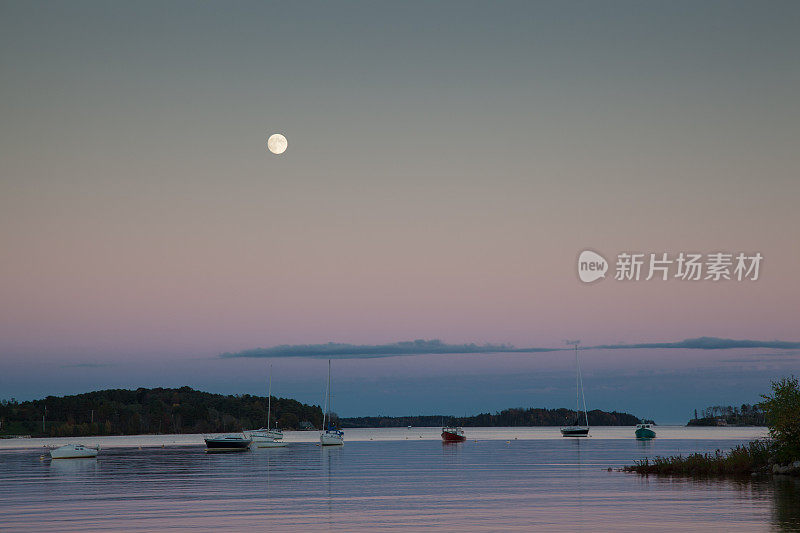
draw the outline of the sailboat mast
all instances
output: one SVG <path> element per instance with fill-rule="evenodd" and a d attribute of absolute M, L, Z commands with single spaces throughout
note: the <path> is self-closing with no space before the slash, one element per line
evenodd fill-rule
<path fill-rule="evenodd" d="M 584 393 L 582 379 L 582 374 L 580 369 L 579 362 L 577 356 L 577 344 L 576 347 L 576 361 L 578 364 L 578 375 L 580 386 L 580 394 L 583 400 L 583 408 L 585 415 L 585 425 L 588 426 L 588 412 L 586 408 L 585 394 Z"/>
<path fill-rule="evenodd" d="M 331 418 L 330 411 L 332 411 L 332 405 L 331 382 L 331 361 L 329 358 L 328 387 L 327 385 L 328 394 L 329 398 L 327 403 L 329 412 L 328 417 L 328 421 L 329 427 L 331 424 Z"/>
<path fill-rule="evenodd" d="M 270 365 L 269 385 L 268 388 L 268 408 L 267 425 L 267 429 L 270 429 L 271 419 L 271 391 L 272 369 L 272 365 Z"/>
<path fill-rule="evenodd" d="M 325 394 L 323 400 L 324 407 L 323 408 L 323 414 L 322 429 L 324 432 L 325 428 L 325 423 L 327 410 L 328 388 L 327 389 L 328 385 L 326 381 L 326 385 Z"/>
<path fill-rule="evenodd" d="M 580 372 L 579 369 L 578 350 L 578 346 L 576 342 L 574 345 L 575 350 L 576 370 L 576 422 L 579 416 L 580 395 L 579 376 Z"/>
<path fill-rule="evenodd" d="M 325 431 L 326 427 L 326 418 L 328 410 L 329 391 L 330 387 L 330 359 L 329 361 L 329 366 L 328 379 L 326 383 L 326 388 L 324 400 L 323 420 L 322 423 L 322 430 Z"/>

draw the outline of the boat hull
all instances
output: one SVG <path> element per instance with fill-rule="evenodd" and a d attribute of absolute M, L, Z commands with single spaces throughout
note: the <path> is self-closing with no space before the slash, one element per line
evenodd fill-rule
<path fill-rule="evenodd" d="M 260 448 L 264 448 L 285 447 L 286 443 L 282 442 L 283 435 L 282 432 L 273 430 L 258 430 L 250 433 L 249 435 L 253 442 L 253 446 Z"/>
<path fill-rule="evenodd" d="M 588 437 L 589 431 L 589 427 L 572 426 L 574 427 L 566 427 L 559 429 L 563 437 Z"/>
<path fill-rule="evenodd" d="M 253 445 L 257 448 L 269 448 L 286 447 L 287 443 L 277 440 L 268 441 L 266 440 L 261 440 L 257 441 L 255 439 Z"/>
<path fill-rule="evenodd" d="M 281 440 L 283 437 L 283 432 L 278 429 L 265 429 L 261 429 L 255 430 L 249 432 L 249 437 L 255 442 L 266 441 Z"/>
<path fill-rule="evenodd" d="M 339 431 L 326 431 L 320 435 L 320 444 L 323 446 L 339 446 L 343 445 L 343 432 Z"/>
<path fill-rule="evenodd" d="M 207 438 L 209 439 L 204 439 L 206 444 L 206 453 L 228 453 L 249 451 L 252 443 L 252 439 L 236 439 L 214 438 Z"/>
<path fill-rule="evenodd" d="M 443 442 L 462 442 L 466 441 L 466 437 L 463 432 L 459 431 L 451 431 L 446 429 L 442 431 L 441 436 Z"/>
<path fill-rule="evenodd" d="M 95 448 L 79 445 L 65 445 L 50 451 L 50 455 L 52 459 L 68 459 L 91 458 L 95 458 L 99 452 L 99 448 Z"/>
<path fill-rule="evenodd" d="M 635 435 L 637 439 L 642 440 L 648 440 L 656 437 L 656 433 L 653 430 L 644 428 L 640 428 L 635 431 Z"/>

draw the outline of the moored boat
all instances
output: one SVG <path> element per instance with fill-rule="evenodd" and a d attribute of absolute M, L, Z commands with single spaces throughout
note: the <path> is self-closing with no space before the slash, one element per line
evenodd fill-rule
<path fill-rule="evenodd" d="M 206 453 L 240 452 L 249 451 L 252 439 L 242 435 L 231 434 L 218 437 L 208 437 L 204 438 L 206 445 Z"/>
<path fill-rule="evenodd" d="M 587 437 L 589 432 L 589 427 L 585 426 L 573 425 L 575 426 L 568 426 L 560 428 L 561 436 L 568 437 Z"/>
<path fill-rule="evenodd" d="M 580 341 L 568 341 L 569 344 L 574 344 L 576 368 L 576 403 L 575 418 L 572 424 L 561 428 L 560 431 L 563 437 L 587 437 L 589 433 L 588 417 L 588 413 L 586 409 L 586 402 L 583 390 L 582 377 L 580 369 L 578 354 L 578 345 Z M 584 425 L 580 425 L 580 402 L 582 396 L 583 398 Z"/>
<path fill-rule="evenodd" d="M 95 458 L 99 452 L 99 446 L 95 447 L 86 446 L 81 444 L 67 444 L 50 450 L 50 455 L 52 459 L 88 458 Z"/>
<path fill-rule="evenodd" d="M 343 431 L 334 428 L 330 428 L 320 434 L 320 443 L 322 446 L 326 446 L 343 445 Z"/>
<path fill-rule="evenodd" d="M 645 423 L 636 425 L 635 434 L 636 438 L 640 440 L 648 440 L 656 437 L 656 434 L 649 423 Z"/>
<path fill-rule="evenodd" d="M 261 448 L 284 447 L 288 444 L 283 441 L 283 434 L 279 429 L 273 430 L 262 428 L 261 429 L 250 431 L 249 435 L 253 442 L 254 446 Z"/>
<path fill-rule="evenodd" d="M 282 441 L 283 437 L 283 431 L 277 427 L 277 420 L 275 428 L 270 428 L 271 422 L 271 392 L 272 368 L 270 364 L 270 373 L 268 389 L 268 402 L 267 427 L 254 430 L 249 432 L 249 436 L 253 441 L 254 445 L 259 448 L 285 447 L 286 443 Z"/>
<path fill-rule="evenodd" d="M 446 426 L 442 428 L 441 438 L 445 442 L 461 442 L 466 441 L 466 437 L 464 432 L 461 427 L 450 426 Z"/>
<path fill-rule="evenodd" d="M 332 424 L 331 419 L 332 404 L 331 395 L 331 362 L 329 359 L 329 366 L 328 377 L 325 400 L 325 407 L 323 413 L 323 421 L 322 426 L 323 430 L 320 435 L 320 446 L 332 446 L 343 445 L 343 431 L 337 428 Z"/>

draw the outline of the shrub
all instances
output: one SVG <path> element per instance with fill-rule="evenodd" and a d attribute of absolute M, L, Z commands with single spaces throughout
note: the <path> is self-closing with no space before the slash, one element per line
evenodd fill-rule
<path fill-rule="evenodd" d="M 725 453 L 719 450 L 712 454 L 708 453 L 704 454 L 697 453 L 686 456 L 658 457 L 636 461 L 634 466 L 627 466 L 622 470 L 642 474 L 703 476 L 722 475 L 745 475 L 767 466 L 770 454 L 770 442 L 763 440 L 757 440 L 745 445 L 740 445 Z"/>
<path fill-rule="evenodd" d="M 776 382 L 772 382 L 772 395 L 762 395 L 763 400 L 759 405 L 765 414 L 773 444 L 775 459 L 780 463 L 790 462 L 800 459 L 800 389 L 798 385 L 798 380 L 794 375 Z"/>

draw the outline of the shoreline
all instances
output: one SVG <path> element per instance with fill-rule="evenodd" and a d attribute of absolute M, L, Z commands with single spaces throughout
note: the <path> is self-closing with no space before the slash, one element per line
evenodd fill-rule
<path fill-rule="evenodd" d="M 0 450 L 27 449 L 40 449 L 47 446 L 71 443 L 94 445 L 99 444 L 104 448 L 165 447 L 203 445 L 203 434 L 143 434 L 131 435 L 81 437 L 52 437 L 9 439 L 0 439 Z M 653 442 L 675 440 L 695 440 L 746 441 L 764 437 L 766 432 L 764 427 L 706 427 L 688 428 L 684 426 L 659 426 L 657 438 L 652 441 L 636 441 L 633 426 L 599 426 L 591 428 L 590 436 L 584 440 L 629 440 L 643 447 L 651 446 Z M 566 442 L 585 441 L 581 439 L 564 438 L 560 434 L 559 427 L 549 426 L 513 427 L 465 427 L 468 441 L 529 440 L 545 440 Z M 344 428 L 346 442 L 417 441 L 440 441 L 441 426 L 403 428 Z M 319 430 L 307 431 L 284 431 L 284 441 L 288 443 L 317 443 L 319 436 Z"/>

